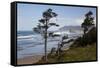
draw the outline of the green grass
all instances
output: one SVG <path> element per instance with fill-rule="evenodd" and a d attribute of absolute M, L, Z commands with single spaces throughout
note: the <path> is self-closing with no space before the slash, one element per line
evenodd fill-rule
<path fill-rule="evenodd" d="M 91 45 L 87 45 L 86 47 L 76 47 L 72 48 L 67 51 L 65 51 L 62 55 L 60 59 L 61 62 L 76 61 L 85 61 L 96 60 L 96 45 L 94 43 L 93 45 L 89 46 Z"/>
<path fill-rule="evenodd" d="M 88 45 L 84 47 L 72 47 L 68 50 L 64 51 L 62 53 L 61 52 L 59 57 L 56 55 L 50 56 L 52 55 L 48 54 L 48 63 L 52 63 L 61 62 L 66 62 L 79 61 L 87 61 L 96 60 L 96 44 L 90 44 L 92 45 Z M 46 62 L 42 59 L 37 63 L 44 63 Z"/>

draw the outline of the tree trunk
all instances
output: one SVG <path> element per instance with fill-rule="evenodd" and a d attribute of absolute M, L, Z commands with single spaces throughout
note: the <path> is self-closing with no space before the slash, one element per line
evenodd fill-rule
<path fill-rule="evenodd" d="M 46 23 L 45 34 L 45 62 L 47 62 L 47 25 L 48 21 L 46 19 Z"/>
<path fill-rule="evenodd" d="M 58 45 L 57 54 L 59 58 L 59 43 Z"/>

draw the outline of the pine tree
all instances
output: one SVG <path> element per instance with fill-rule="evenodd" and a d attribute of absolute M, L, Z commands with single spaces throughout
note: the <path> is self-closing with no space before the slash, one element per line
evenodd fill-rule
<path fill-rule="evenodd" d="M 42 18 L 38 21 L 41 22 L 37 25 L 38 26 L 33 29 L 38 32 L 38 29 L 40 33 L 41 33 L 45 40 L 45 58 L 44 56 L 45 62 L 47 62 L 47 40 L 48 36 L 47 38 L 48 31 L 48 27 L 49 28 L 52 26 L 57 26 L 58 28 L 59 25 L 55 23 L 51 23 L 49 22 L 51 18 L 56 17 L 57 17 L 57 14 L 56 13 L 51 10 L 53 9 L 48 8 L 50 9 L 47 9 L 44 13 L 43 11 Z"/>
<path fill-rule="evenodd" d="M 94 25 L 94 20 L 93 22 L 94 18 L 95 17 L 92 17 L 93 14 L 90 10 L 89 12 L 85 14 L 85 18 L 83 23 L 81 25 L 83 29 L 84 27 L 84 34 L 85 34 L 87 30 L 88 32 L 88 28 L 93 25 Z"/>

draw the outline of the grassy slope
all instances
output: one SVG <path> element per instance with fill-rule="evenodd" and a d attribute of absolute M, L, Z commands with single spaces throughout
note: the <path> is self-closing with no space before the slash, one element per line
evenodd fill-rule
<path fill-rule="evenodd" d="M 92 46 L 89 45 L 85 47 L 75 47 L 77 48 L 74 47 L 70 49 L 69 50 L 64 52 L 63 55 L 62 55 L 60 60 L 64 62 L 71 61 L 85 61 L 89 60 L 87 61 L 92 60 L 96 60 L 96 44 L 92 44 Z"/>
<path fill-rule="evenodd" d="M 88 45 L 85 47 L 72 47 L 68 50 L 67 51 L 63 51 L 60 56 L 59 58 L 57 55 L 52 56 L 50 55 L 48 55 L 48 63 L 53 63 L 60 62 L 64 62 L 77 61 L 85 61 L 96 60 L 96 44 L 91 44 L 93 45 Z M 42 58 L 38 63 L 45 63 Z"/>

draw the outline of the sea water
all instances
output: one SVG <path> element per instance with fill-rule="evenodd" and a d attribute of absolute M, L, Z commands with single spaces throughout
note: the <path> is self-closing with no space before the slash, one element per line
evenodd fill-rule
<path fill-rule="evenodd" d="M 40 55 L 44 55 L 44 42 L 45 40 L 44 39 L 41 35 L 41 34 L 33 32 L 34 31 L 18 31 L 17 34 L 17 58 L 22 58 L 30 56 Z M 60 43 L 61 37 L 49 37 L 47 41 L 47 53 L 49 53 L 53 47 L 57 48 L 58 46 L 59 41 Z M 79 32 L 76 33 L 74 32 L 75 33 L 67 32 L 69 38 L 78 38 L 76 37 L 80 36 L 81 33 Z"/>

